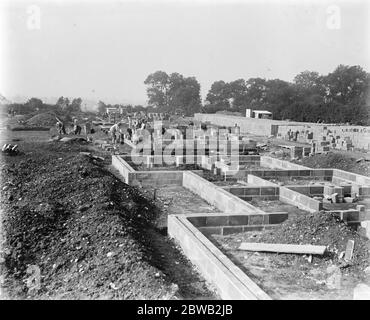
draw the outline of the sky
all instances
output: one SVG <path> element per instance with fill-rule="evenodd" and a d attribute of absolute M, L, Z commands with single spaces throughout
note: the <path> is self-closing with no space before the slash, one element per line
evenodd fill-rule
<path fill-rule="evenodd" d="M 247 1 L 206 0 L 190 1 L 150 1 L 116 0 L 94 1 L 34 1 L 0 0 L 0 93 L 10 99 L 15 96 L 30 97 L 79 97 L 111 103 L 124 103 L 145 104 L 147 99 L 144 81 L 149 74 L 159 70 L 169 73 L 177 72 L 187 76 L 195 76 L 201 85 L 201 94 L 204 99 L 212 83 L 218 80 L 231 81 L 241 78 L 261 77 L 268 79 L 279 78 L 290 82 L 300 71 L 309 70 L 325 74 L 331 72 L 340 64 L 362 66 L 366 71 L 370 71 L 370 36 L 369 24 L 370 10 L 369 1 L 304 1 Z"/>

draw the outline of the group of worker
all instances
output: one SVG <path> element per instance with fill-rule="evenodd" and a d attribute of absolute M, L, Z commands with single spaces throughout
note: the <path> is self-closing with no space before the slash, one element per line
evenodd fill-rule
<path fill-rule="evenodd" d="M 57 121 L 56 125 L 58 132 L 59 136 L 67 134 L 66 131 L 64 123 L 59 119 L 57 117 Z M 80 135 L 82 130 L 82 128 L 79 124 L 77 119 L 74 119 L 73 122 L 73 133 L 76 135 Z M 91 123 L 89 121 L 84 124 L 84 128 L 85 134 L 86 136 L 91 133 L 92 128 Z"/>
<path fill-rule="evenodd" d="M 119 122 L 111 126 L 109 130 L 109 135 L 111 139 L 111 143 L 114 144 L 120 143 L 123 144 L 126 137 L 129 141 L 134 140 L 136 131 L 141 129 L 145 129 L 147 127 L 147 123 L 146 119 L 136 119 L 132 120 L 128 117 L 128 127 L 124 128 L 124 122 Z M 58 132 L 60 136 L 67 134 L 66 131 L 65 126 L 63 122 L 57 118 L 57 122 L 56 125 Z M 81 135 L 82 128 L 79 124 L 77 119 L 73 119 L 73 130 L 72 132 L 76 135 Z M 92 128 L 90 122 L 86 122 L 84 125 L 84 129 L 86 136 L 90 133 L 92 133 Z"/>
<path fill-rule="evenodd" d="M 295 132 L 290 129 L 289 129 L 287 133 L 287 137 L 289 141 L 297 141 L 298 139 L 299 133 L 300 133 L 297 129 Z"/>

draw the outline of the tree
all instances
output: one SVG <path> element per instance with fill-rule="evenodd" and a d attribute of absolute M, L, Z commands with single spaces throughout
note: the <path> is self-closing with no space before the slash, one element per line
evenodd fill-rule
<path fill-rule="evenodd" d="M 326 89 L 324 83 L 324 77 L 317 72 L 309 71 L 305 71 L 300 73 L 295 77 L 293 82 L 296 93 L 295 94 L 295 99 L 300 101 L 304 101 L 308 103 L 315 104 L 320 103 L 325 101 Z"/>
<path fill-rule="evenodd" d="M 42 109 L 43 105 L 43 101 L 41 99 L 33 97 L 26 102 L 26 106 L 33 111 L 39 110 Z"/>
<path fill-rule="evenodd" d="M 219 81 L 215 81 L 212 85 L 206 97 L 206 102 L 208 102 L 209 107 L 214 108 L 220 110 L 226 110 L 230 109 L 230 103 L 229 99 L 231 98 L 229 90 L 228 85 L 227 83 L 221 80 Z"/>
<path fill-rule="evenodd" d="M 169 82 L 169 77 L 166 72 L 161 71 L 157 71 L 154 73 L 149 75 L 144 82 L 147 86 L 148 104 L 157 108 L 163 108 L 164 110 L 168 110 L 169 104 L 168 98 Z"/>
<path fill-rule="evenodd" d="M 294 89 L 291 83 L 278 79 L 275 79 L 266 81 L 265 94 L 263 100 L 263 108 L 273 113 L 274 117 L 280 119 L 281 117 L 282 110 L 292 103 L 294 100 Z"/>
<path fill-rule="evenodd" d="M 65 99 L 62 95 L 57 101 L 56 105 L 60 107 L 62 109 L 60 110 L 66 111 L 68 109 L 70 102 L 68 98 L 66 97 Z"/>
<path fill-rule="evenodd" d="M 147 91 L 149 102 L 149 106 L 158 109 L 159 111 L 171 113 L 179 112 L 190 115 L 201 110 L 200 85 L 195 77 L 185 77 L 178 73 L 173 73 L 169 75 L 162 71 L 158 71 L 149 75 L 144 83 L 148 86 Z"/>
<path fill-rule="evenodd" d="M 244 112 L 248 105 L 247 104 L 248 100 L 247 95 L 247 85 L 245 80 L 243 79 L 239 79 L 228 83 L 227 87 L 228 95 L 230 98 L 231 109 L 235 111 L 242 111 Z"/>
<path fill-rule="evenodd" d="M 172 110 L 178 110 L 187 115 L 192 115 L 197 112 L 201 111 L 200 85 L 195 77 L 189 77 L 185 78 L 181 75 L 175 73 L 170 76 L 169 101 L 169 105 Z"/>
<path fill-rule="evenodd" d="M 266 86 L 266 80 L 261 78 L 251 78 L 246 81 L 247 92 L 246 93 L 246 103 L 249 108 L 254 109 L 260 109 L 264 107 L 267 87 Z"/>
<path fill-rule="evenodd" d="M 360 66 L 351 66 L 339 65 L 333 72 L 328 74 L 324 79 L 327 95 L 328 101 L 336 101 L 343 104 L 364 103 L 366 98 L 366 93 L 370 83 L 370 79 L 369 74 L 364 71 Z"/>
<path fill-rule="evenodd" d="M 304 71 L 295 76 L 295 77 L 293 81 L 294 83 L 299 89 L 313 91 L 322 89 L 321 86 L 322 88 L 323 80 L 322 82 L 323 77 L 317 72 L 311 71 Z"/>
<path fill-rule="evenodd" d="M 71 104 L 67 107 L 67 110 L 70 112 L 81 112 L 81 107 L 82 99 L 80 98 L 77 98 L 73 99 Z"/>

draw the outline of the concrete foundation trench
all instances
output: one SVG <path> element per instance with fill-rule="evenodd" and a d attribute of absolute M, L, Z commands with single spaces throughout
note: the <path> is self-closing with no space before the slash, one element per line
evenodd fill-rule
<path fill-rule="evenodd" d="M 198 269 L 204 278 L 214 286 L 222 299 L 255 299 L 259 300 L 286 299 L 301 297 L 311 299 L 330 299 L 334 292 L 322 290 L 310 295 L 304 293 L 304 287 L 286 290 L 287 283 L 280 283 L 281 288 L 273 289 L 274 284 L 268 282 L 268 275 L 261 271 L 272 262 L 257 255 L 244 255 L 236 250 L 235 245 L 240 237 L 254 237 L 260 232 L 271 230 L 291 217 L 324 211 L 336 215 L 354 228 L 362 227 L 369 238 L 370 232 L 369 226 L 370 212 L 366 210 L 370 195 L 370 178 L 336 169 L 312 169 L 285 161 L 264 156 L 252 155 L 239 157 L 237 166 L 212 156 L 175 156 L 173 165 L 166 166 L 152 156 L 143 157 L 141 165 L 134 165 L 132 157 L 123 155 L 112 155 L 112 165 L 120 174 L 127 184 L 155 189 L 157 194 L 172 200 L 168 205 L 168 217 L 161 222 L 167 228 L 168 236 L 174 239 L 186 256 Z M 341 298 L 348 298 L 344 292 Z M 329 202 L 330 197 L 336 200 Z M 358 202 L 352 202 L 355 197 Z"/>

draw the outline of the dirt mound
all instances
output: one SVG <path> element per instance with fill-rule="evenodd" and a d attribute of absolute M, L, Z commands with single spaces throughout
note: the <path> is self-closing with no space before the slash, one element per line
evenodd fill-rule
<path fill-rule="evenodd" d="M 298 161 L 291 161 L 308 167 L 315 168 L 334 168 L 352 172 L 368 176 L 370 175 L 370 161 L 356 162 L 357 159 L 353 158 L 349 156 L 337 153 L 330 153 L 326 154 L 320 154 L 309 157 L 304 158 Z"/>
<path fill-rule="evenodd" d="M 40 144 L 30 152 L 26 152 L 18 162 L 9 159 L 2 167 L 3 185 L 8 186 L 1 191 L 2 205 L 5 215 L 4 229 L 6 235 L 5 256 L 5 265 L 0 265 L 6 274 L 5 290 L 11 298 L 55 299 L 157 299 L 171 297 L 178 288 L 166 278 L 161 271 L 150 263 L 153 259 L 144 230 L 150 228 L 156 212 L 155 208 L 134 189 L 128 186 L 110 174 L 102 165 L 87 157 L 78 154 L 85 147 L 51 142 L 47 144 Z M 32 290 L 27 282 L 39 269 L 41 282 L 39 288 Z"/>
<path fill-rule="evenodd" d="M 324 212 L 301 215 L 291 218 L 272 230 L 264 233 L 259 237 L 258 242 L 293 244 L 301 244 L 322 245 L 327 246 L 327 254 L 321 259 L 319 256 L 315 261 L 320 260 L 324 261 L 332 260 L 333 263 L 339 263 L 339 257 L 341 252 L 345 251 L 348 240 L 354 240 L 355 244 L 352 264 L 351 268 L 362 270 L 369 265 L 370 254 L 369 256 L 370 241 L 343 223 L 340 223 L 332 214 Z M 291 258 L 295 255 L 284 255 L 287 259 Z"/>
<path fill-rule="evenodd" d="M 54 113 L 50 112 L 45 112 L 47 113 L 43 113 L 35 115 L 29 119 L 28 119 L 26 123 L 28 126 L 35 127 L 51 127 L 55 126 L 56 122 L 56 116 Z"/>

